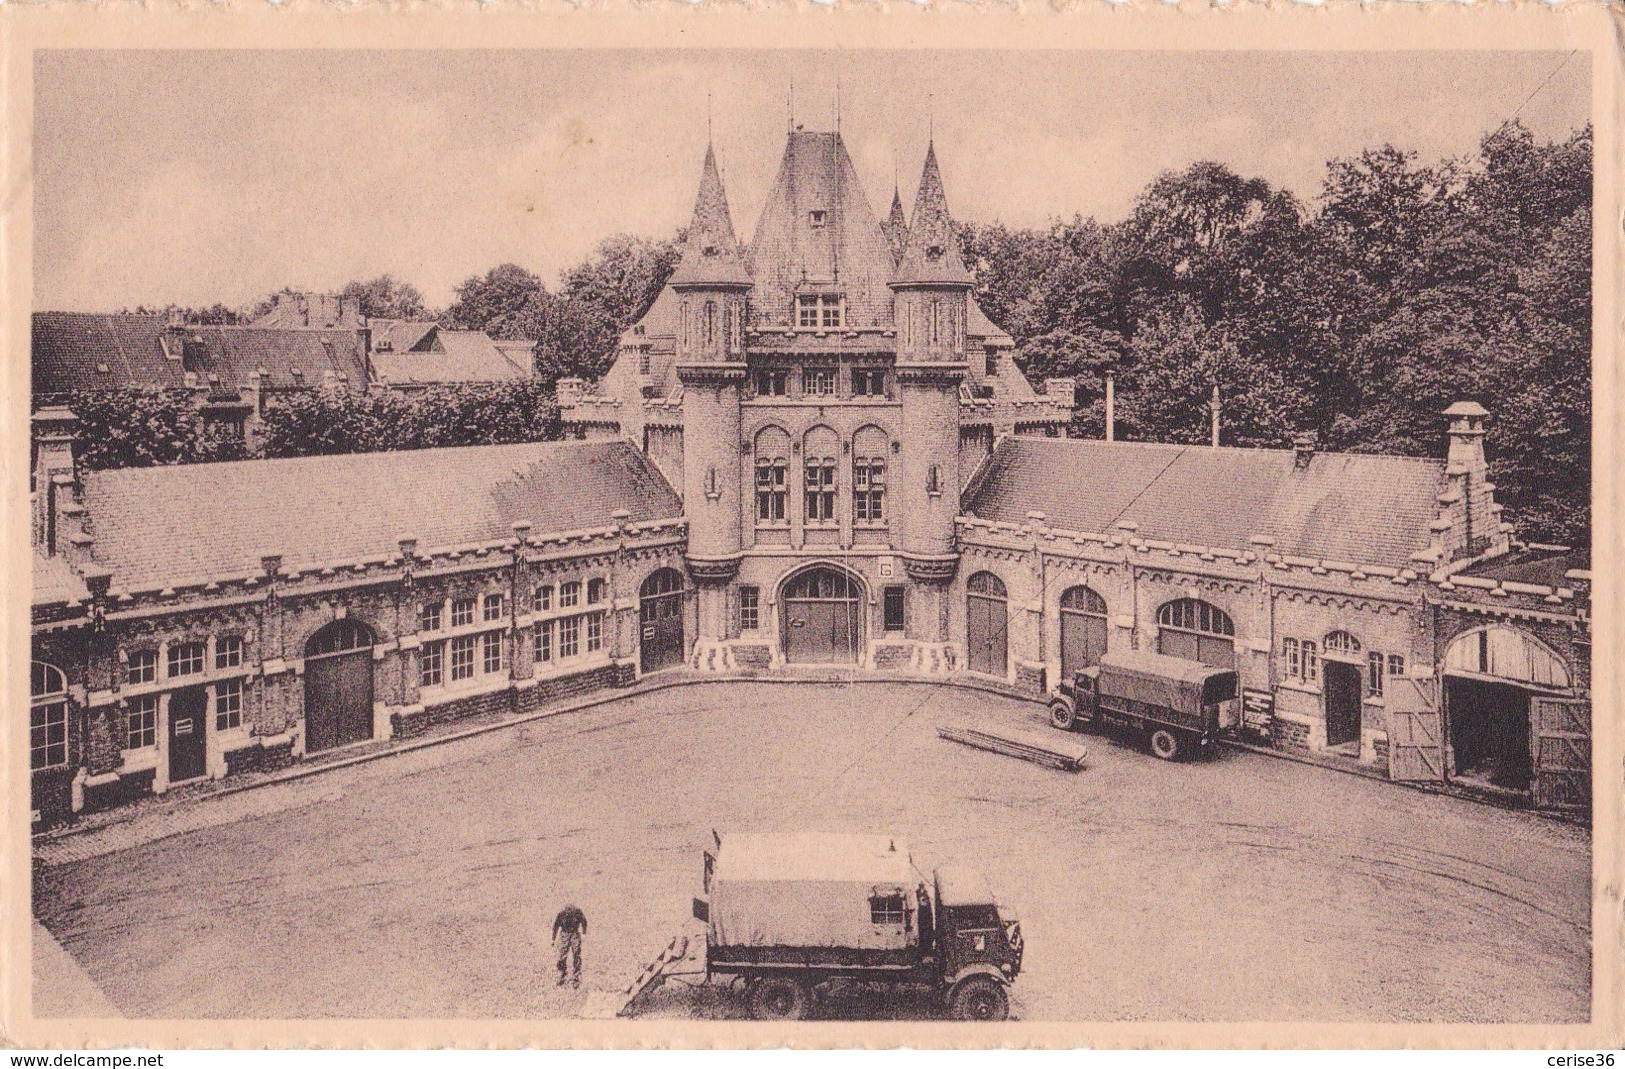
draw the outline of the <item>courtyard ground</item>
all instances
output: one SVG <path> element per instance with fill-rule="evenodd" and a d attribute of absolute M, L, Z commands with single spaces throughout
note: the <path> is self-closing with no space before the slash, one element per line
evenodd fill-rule
<path fill-rule="evenodd" d="M 937 726 L 975 722 L 1043 723 L 1034 704 L 942 685 L 718 683 L 655 692 L 207 803 L 221 823 L 140 844 L 127 826 L 98 853 L 95 832 L 38 852 L 35 915 L 118 1011 L 134 1017 L 544 1017 L 574 1014 L 585 994 L 554 988 L 547 930 L 558 907 L 572 900 L 588 913 L 586 987 L 622 987 L 688 920 L 711 830 L 883 830 L 907 838 L 922 869 L 955 860 L 979 865 L 1024 921 L 1026 968 L 1013 990 L 1012 1013 L 1023 1020 L 1180 1021 L 1292 1020 L 1574 1022 L 1590 1016 L 1590 848 L 1584 829 L 1256 754 L 1226 751 L 1209 760 L 1172 764 L 1094 735 L 1085 772 L 1063 773 L 939 740 Z M 736 1000 L 671 984 L 644 1003 L 647 1016 L 737 1016 Z M 904 998 L 875 1005 L 833 1004 L 826 1013 L 919 1016 L 925 1007 Z"/>

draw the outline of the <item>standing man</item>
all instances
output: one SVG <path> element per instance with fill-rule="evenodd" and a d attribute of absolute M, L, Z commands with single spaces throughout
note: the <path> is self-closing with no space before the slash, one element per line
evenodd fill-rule
<path fill-rule="evenodd" d="M 567 904 L 557 915 L 553 924 L 552 935 L 557 954 L 558 986 L 562 986 L 566 983 L 567 965 L 572 986 L 579 988 L 580 984 L 582 949 L 582 938 L 587 929 L 587 920 L 582 910 L 573 904 Z"/>

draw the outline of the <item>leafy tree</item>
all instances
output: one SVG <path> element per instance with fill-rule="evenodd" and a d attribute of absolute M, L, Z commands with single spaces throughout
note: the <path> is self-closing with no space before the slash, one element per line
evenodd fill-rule
<path fill-rule="evenodd" d="M 549 296 L 541 278 L 515 264 L 507 263 L 495 267 L 482 276 L 472 276 L 456 287 L 454 303 L 443 314 L 443 322 L 452 329 L 483 331 L 496 339 L 534 339 L 538 337 L 548 309 Z"/>
<path fill-rule="evenodd" d="M 642 316 L 660 292 L 681 254 L 681 235 L 661 242 L 621 233 L 602 241 L 588 258 L 562 273 L 559 294 L 547 304 L 535 336 L 537 374 L 546 383 L 568 376 L 600 379 L 612 363 L 620 334 Z"/>
<path fill-rule="evenodd" d="M 177 389 L 127 388 L 116 390 L 83 391 L 69 396 L 68 407 L 79 419 L 76 460 L 85 470 L 166 465 L 241 458 L 241 443 L 205 435 L 193 391 Z"/>
<path fill-rule="evenodd" d="M 341 296 L 359 298 L 361 315 L 370 318 L 420 320 L 431 318 L 420 292 L 409 283 L 398 281 L 387 273 L 370 280 L 349 282 L 341 291 Z"/>

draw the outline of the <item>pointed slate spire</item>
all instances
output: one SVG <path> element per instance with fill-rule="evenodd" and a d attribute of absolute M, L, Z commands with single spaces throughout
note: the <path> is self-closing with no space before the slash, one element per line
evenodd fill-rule
<path fill-rule="evenodd" d="M 735 234 L 713 148 L 708 144 L 693 214 L 680 260 L 668 282 L 672 285 L 705 285 L 750 286 L 752 281 L 745 267 Z"/>
<path fill-rule="evenodd" d="M 908 239 L 908 228 L 906 218 L 900 197 L 900 192 L 894 182 L 894 195 L 888 218 L 881 224 L 890 246 L 894 262 L 901 258 Z"/>
<path fill-rule="evenodd" d="M 949 214 L 933 143 L 929 146 L 905 247 L 899 262 L 896 283 L 970 284 L 972 280 L 959 251 L 958 237 Z"/>

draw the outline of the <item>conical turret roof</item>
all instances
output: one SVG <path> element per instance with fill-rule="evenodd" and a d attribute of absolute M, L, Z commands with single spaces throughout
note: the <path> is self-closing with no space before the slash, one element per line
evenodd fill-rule
<path fill-rule="evenodd" d="M 959 284 L 968 285 L 973 281 L 960 253 L 958 239 L 947 205 L 933 143 L 928 150 L 906 243 L 898 265 L 895 284 L 920 283 Z"/>
<path fill-rule="evenodd" d="M 890 246 L 894 262 L 901 257 L 908 240 L 908 226 L 900 196 L 900 192 L 894 184 L 894 195 L 888 218 L 881 225 Z"/>
<path fill-rule="evenodd" d="M 679 262 L 669 280 L 670 285 L 725 285 L 750 286 L 752 280 L 746 268 L 735 234 L 713 148 L 708 144 L 693 215 Z"/>

